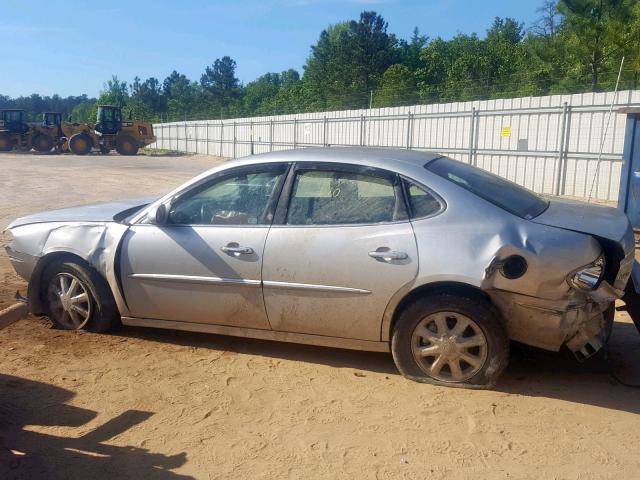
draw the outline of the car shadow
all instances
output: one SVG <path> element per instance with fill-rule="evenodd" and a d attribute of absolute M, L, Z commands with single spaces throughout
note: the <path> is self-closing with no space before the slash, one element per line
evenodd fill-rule
<path fill-rule="evenodd" d="M 70 427 L 81 427 L 96 417 L 96 412 L 67 404 L 76 394 L 60 387 L 0 373 L 0 479 L 36 478 L 61 479 L 89 477 L 97 479 L 106 478 L 186 479 L 191 477 L 175 474 L 169 470 L 182 466 L 186 461 L 186 454 L 168 455 L 153 453 L 143 448 L 111 445 L 104 443 L 147 419 L 154 414 L 146 411 L 128 410 L 81 436 L 59 436 L 36 432 L 25 426 Z"/>
<path fill-rule="evenodd" d="M 632 386 L 640 385 L 640 338 L 633 324 L 616 322 L 613 335 L 606 351 L 583 363 L 578 363 L 565 352 L 548 352 L 518 344 L 513 344 L 508 368 L 503 374 L 494 390 L 512 394 L 555 399 L 636 413 L 640 413 L 640 391 Z M 210 334 L 135 327 L 127 327 L 118 332 L 121 336 L 138 338 L 156 342 L 167 343 L 312 363 L 341 368 L 348 368 L 391 375 L 399 375 L 390 353 L 365 352 Z"/>

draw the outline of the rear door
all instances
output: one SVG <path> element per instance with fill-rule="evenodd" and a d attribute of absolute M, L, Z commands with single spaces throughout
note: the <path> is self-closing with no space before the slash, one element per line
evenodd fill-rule
<path fill-rule="evenodd" d="M 416 278 L 418 264 L 416 242 L 407 214 L 399 179 L 395 174 L 381 170 L 341 164 L 303 164 L 297 166 L 291 171 L 265 246 L 263 265 L 263 286 L 265 305 L 273 330 L 367 340 L 379 340 L 382 317 L 389 300 L 403 286 Z"/>

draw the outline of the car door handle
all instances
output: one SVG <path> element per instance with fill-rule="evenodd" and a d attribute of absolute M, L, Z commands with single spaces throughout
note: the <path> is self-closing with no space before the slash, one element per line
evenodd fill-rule
<path fill-rule="evenodd" d="M 254 250 L 250 247 L 236 246 L 231 245 L 228 245 L 221 247 L 222 251 L 228 254 L 236 256 L 243 255 L 249 255 L 254 254 Z"/>
<path fill-rule="evenodd" d="M 378 251 L 372 251 L 368 253 L 369 256 L 377 260 L 380 260 L 388 262 L 395 260 L 403 260 L 408 258 L 407 253 L 398 251 L 382 251 L 376 250 Z"/>

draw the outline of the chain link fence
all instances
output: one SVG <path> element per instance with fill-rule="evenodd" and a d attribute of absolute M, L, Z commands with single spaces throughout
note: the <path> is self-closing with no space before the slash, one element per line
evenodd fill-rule
<path fill-rule="evenodd" d="M 207 154 L 233 158 L 254 154 L 303 147 L 359 146 L 412 149 L 437 152 L 481 167 L 540 193 L 581 197 L 589 197 L 593 186 L 593 198 L 617 201 L 624 143 L 625 115 L 616 113 L 617 108 L 628 106 L 640 106 L 640 90 L 619 91 L 614 99 L 614 92 L 592 93 L 382 108 L 204 121 L 191 121 L 154 124 L 157 141 L 152 147 L 182 152 Z M 600 150 L 611 102 L 614 101 L 614 112 L 604 139 L 602 156 Z"/>

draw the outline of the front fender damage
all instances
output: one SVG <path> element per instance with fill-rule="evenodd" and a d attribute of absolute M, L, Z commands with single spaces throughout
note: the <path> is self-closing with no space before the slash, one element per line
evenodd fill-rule
<path fill-rule="evenodd" d="M 65 254 L 70 254 L 80 258 L 96 270 L 108 283 L 121 312 L 127 308 L 122 297 L 115 267 L 118 248 L 121 239 L 128 227 L 117 223 L 79 223 L 77 224 L 65 224 L 51 229 L 48 235 L 42 239 L 42 243 L 39 247 L 42 254 L 30 279 L 28 294 L 30 311 L 39 314 L 44 312 L 40 294 L 41 290 L 42 273 L 52 259 Z"/>

